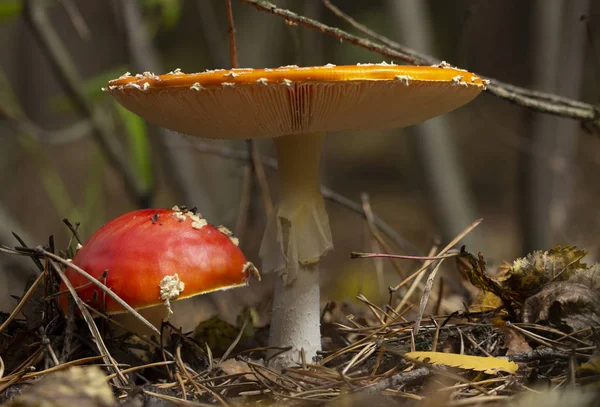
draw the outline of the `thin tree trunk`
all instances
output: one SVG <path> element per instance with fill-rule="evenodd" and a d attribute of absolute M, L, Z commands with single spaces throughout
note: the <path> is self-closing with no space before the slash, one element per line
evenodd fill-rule
<path fill-rule="evenodd" d="M 537 114 L 534 120 L 532 131 L 532 156 L 523 157 L 528 164 L 527 185 L 525 192 L 526 201 L 522 203 L 524 212 L 525 238 L 523 252 L 547 248 L 561 242 L 560 236 L 568 225 L 568 216 L 571 199 L 573 160 L 577 143 L 578 131 L 578 124 L 571 120 L 545 115 Z M 585 33 L 585 25 L 578 18 L 589 10 L 589 0 L 555 1 L 536 0 L 533 16 L 533 82 L 536 89 L 576 98 L 580 92 L 584 59 Z"/>
<path fill-rule="evenodd" d="M 178 199 L 183 199 L 183 203 L 190 206 L 197 206 L 202 214 L 213 223 L 219 223 L 211 196 L 207 191 L 204 185 L 206 181 L 196 167 L 192 159 L 190 152 L 183 148 L 177 148 L 177 145 L 187 144 L 179 140 L 182 136 L 166 129 L 156 127 L 160 140 L 161 146 L 159 150 L 165 165 L 172 173 L 170 180 L 174 183 Z M 124 0 L 121 5 L 123 12 L 125 30 L 127 38 L 128 48 L 133 64 L 138 71 L 151 71 L 158 74 L 165 72 L 158 56 L 149 39 L 146 29 L 143 24 L 140 10 L 136 0 Z"/>
<path fill-rule="evenodd" d="M 455 236 L 476 219 L 477 215 L 473 196 L 467 184 L 466 179 L 458 154 L 451 129 L 452 125 L 446 117 L 440 116 L 408 129 L 410 133 L 416 140 L 420 161 L 424 164 L 430 196 L 433 202 L 439 224 L 445 237 Z M 427 2 L 420 0 L 388 0 L 388 7 L 395 31 L 396 36 L 406 45 L 423 53 L 435 55 L 434 42 L 431 17 L 427 9 Z M 472 250 L 482 249 L 481 235 L 475 230 L 462 240 Z"/>

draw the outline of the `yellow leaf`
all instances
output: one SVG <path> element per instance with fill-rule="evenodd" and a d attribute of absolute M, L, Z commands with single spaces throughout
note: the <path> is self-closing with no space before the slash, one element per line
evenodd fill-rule
<path fill-rule="evenodd" d="M 410 358 L 419 360 L 433 364 L 438 364 L 470 370 L 481 371 L 487 374 L 495 374 L 499 372 L 515 373 L 518 369 L 518 365 L 514 362 L 494 357 L 485 357 L 464 355 L 439 352 L 409 352 L 404 355 Z"/>
<path fill-rule="evenodd" d="M 597 356 L 593 357 L 592 357 L 590 361 L 581 365 L 579 370 L 586 372 L 598 375 L 600 375 L 600 355 Z"/>

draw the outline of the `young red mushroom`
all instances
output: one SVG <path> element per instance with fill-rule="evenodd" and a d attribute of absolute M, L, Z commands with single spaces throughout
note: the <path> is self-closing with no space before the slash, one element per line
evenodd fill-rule
<path fill-rule="evenodd" d="M 328 218 L 320 191 L 318 173 L 325 132 L 344 130 L 376 130 L 410 126 L 455 109 L 474 99 L 485 87 L 485 82 L 474 74 L 442 64 L 438 66 L 398 66 L 383 63 L 352 66 L 337 66 L 330 64 L 318 67 L 289 66 L 280 68 L 217 70 L 184 75 L 180 70 L 158 76 L 148 72 L 134 76 L 127 74 L 109 83 L 106 90 L 128 109 L 157 125 L 186 134 L 210 138 L 239 139 L 274 137 L 279 167 L 280 199 L 268 222 L 260 252 L 264 272 L 278 271 L 270 335 L 270 345 L 280 347 L 290 346 L 293 350 L 279 357 L 282 364 L 287 365 L 300 361 L 300 351 L 304 351 L 306 359 L 310 361 L 321 348 L 319 322 L 319 259 L 333 248 Z"/>
<path fill-rule="evenodd" d="M 175 207 L 171 209 L 147 209 L 130 212 L 113 219 L 94 233 L 77 252 L 72 262 L 102 282 L 118 296 L 134 309 L 143 310 L 163 304 L 166 309 L 142 314 L 158 328 L 162 319 L 171 315 L 171 302 L 210 292 L 247 285 L 250 277 L 260 278 L 257 269 L 245 257 L 238 246 L 238 241 L 227 228 L 220 226 L 216 228 L 208 224 L 205 219 L 191 211 Z M 125 313 L 124 308 L 109 296 L 105 296 L 99 288 L 78 272 L 69 268 L 65 274 L 82 300 L 95 308 L 110 314 Z M 60 301 L 62 308 L 66 310 L 67 296 L 62 294 Z M 63 281 L 59 290 L 67 290 Z"/>

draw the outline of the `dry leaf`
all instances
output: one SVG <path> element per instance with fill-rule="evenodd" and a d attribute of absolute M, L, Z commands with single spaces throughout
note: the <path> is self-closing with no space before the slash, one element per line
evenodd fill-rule
<path fill-rule="evenodd" d="M 593 326 L 600 325 L 600 295 L 599 291 L 582 284 L 565 281 L 546 284 L 541 291 L 526 300 L 522 309 L 522 321 L 534 323 L 545 322 L 562 330 L 573 332 Z"/>
<path fill-rule="evenodd" d="M 519 354 L 532 351 L 532 349 L 523 335 L 515 329 L 507 326 L 505 321 L 501 320 L 499 317 L 493 320 L 494 326 L 498 327 L 502 331 L 504 335 L 504 345 L 507 349 L 506 356 L 510 355 Z"/>
<path fill-rule="evenodd" d="M 409 352 L 404 355 L 410 358 L 416 359 L 433 364 L 437 364 L 464 369 L 479 371 L 489 374 L 495 374 L 499 372 L 515 373 L 518 369 L 518 365 L 514 362 L 503 359 L 492 357 L 484 357 L 438 352 Z"/>
<path fill-rule="evenodd" d="M 572 246 L 558 247 L 547 251 L 535 251 L 525 257 L 517 259 L 511 264 L 506 264 L 500 269 L 498 279 L 494 279 L 487 275 L 485 268 L 486 264 L 480 252 L 478 258 L 462 249 L 457 259 L 457 266 L 460 272 L 475 286 L 483 290 L 484 294 L 479 296 L 476 305 L 483 310 L 502 303 L 508 308 L 513 304 L 521 307 L 529 299 L 541 293 L 546 285 L 559 282 L 577 283 L 583 285 L 597 293 L 582 294 L 586 297 L 600 296 L 598 292 L 600 288 L 600 265 L 596 264 L 590 267 L 580 261 L 587 253 Z M 544 305 L 539 306 L 533 301 L 530 305 L 530 314 L 537 318 L 538 308 L 542 308 L 550 301 L 549 292 L 557 290 L 555 286 L 542 296 Z M 575 298 L 565 292 L 565 303 L 572 303 Z M 584 301 L 595 309 L 594 301 Z M 584 316 L 583 319 L 595 321 L 594 317 Z M 498 298 L 495 302 L 494 295 Z"/>
<path fill-rule="evenodd" d="M 600 355 L 596 355 L 591 358 L 588 362 L 582 364 L 580 367 L 579 371 L 583 373 L 587 373 L 597 375 L 600 377 Z"/>
<path fill-rule="evenodd" d="M 227 375 L 234 375 L 243 374 L 243 378 L 246 380 L 256 381 L 255 375 L 246 362 L 230 358 L 226 360 L 219 363 L 218 367 Z"/>
<path fill-rule="evenodd" d="M 512 265 L 503 267 L 500 272 L 498 280 L 504 290 L 508 291 L 513 298 L 521 305 L 529 296 L 538 291 L 546 284 L 555 281 L 565 281 L 570 279 L 577 273 L 587 269 L 586 264 L 579 262 L 587 253 L 574 247 L 569 246 L 563 247 L 559 246 L 547 251 L 535 251 L 523 258 L 519 258 L 514 261 Z"/>
<path fill-rule="evenodd" d="M 73 367 L 66 370 L 44 376 L 41 380 L 25 390 L 22 394 L 6 405 L 13 407 L 32 407 L 36 406 L 57 407 L 78 407 L 82 406 L 97 407 L 110 407 L 115 405 L 115 400 L 111 389 L 102 370 L 94 365 L 84 367 Z"/>
<path fill-rule="evenodd" d="M 517 407 L 543 406 L 546 407 L 593 407 L 598 405 L 598 394 L 591 388 L 575 386 L 569 387 L 566 386 L 555 389 L 547 389 L 541 388 L 523 392 L 506 405 Z"/>
<path fill-rule="evenodd" d="M 478 253 L 478 258 L 467 252 L 463 246 L 460 253 L 456 258 L 457 269 L 475 286 L 498 297 L 505 305 L 509 306 L 512 299 L 505 295 L 503 287 L 496 281 L 486 274 L 486 264 L 482 254 Z"/>

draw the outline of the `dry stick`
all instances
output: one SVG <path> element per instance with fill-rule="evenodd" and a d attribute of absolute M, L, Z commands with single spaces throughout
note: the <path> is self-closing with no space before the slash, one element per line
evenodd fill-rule
<path fill-rule="evenodd" d="M 125 376 L 121 373 L 117 365 L 117 363 L 111 355 L 105 344 L 99 331 L 91 315 L 75 291 L 69 280 L 59 266 L 51 259 L 48 260 L 50 264 L 68 288 L 84 319 L 87 324 L 96 345 L 106 364 L 111 366 L 118 376 L 115 379 L 115 384 L 123 386 L 127 386 L 128 382 Z"/>
<path fill-rule="evenodd" d="M 221 358 L 221 361 L 225 361 L 230 354 L 237 345 L 241 339 L 248 322 L 247 318 L 244 322 L 242 327 L 241 327 L 239 332 L 235 339 L 230 345 L 226 351 Z"/>
<path fill-rule="evenodd" d="M 11 375 L 9 380 L 6 384 L 0 385 L 0 394 L 10 387 L 15 383 L 22 379 L 25 375 L 35 369 L 33 366 L 28 366 L 16 375 Z"/>
<path fill-rule="evenodd" d="M 358 22 L 349 15 L 345 13 L 340 9 L 334 5 L 328 0 L 322 0 L 323 4 L 338 17 L 347 22 L 352 26 L 358 30 L 380 42 L 387 45 L 387 46 L 394 47 L 395 43 L 386 37 L 363 25 Z"/>
<path fill-rule="evenodd" d="M 165 395 L 163 394 L 150 391 L 144 389 L 142 390 L 144 394 L 166 401 L 173 403 L 173 405 L 179 406 L 202 407 L 208 407 L 213 406 L 213 404 L 209 404 L 190 401 L 179 398 L 172 396 Z"/>
<path fill-rule="evenodd" d="M 395 374 L 389 378 L 383 379 L 368 387 L 361 389 L 353 394 L 367 394 L 379 392 L 391 387 L 396 387 L 400 385 L 405 385 L 417 382 L 423 380 L 431 374 L 430 368 L 422 367 L 406 372 L 402 372 Z"/>
<path fill-rule="evenodd" d="M 139 207 L 148 207 L 151 199 L 151 193 L 140 183 L 128 161 L 121 146 L 116 139 L 107 123 L 103 118 L 103 113 L 92 104 L 85 94 L 84 87 L 76 67 L 67 50 L 49 21 L 43 3 L 35 0 L 26 0 L 24 4 L 24 16 L 26 21 L 48 59 L 59 81 L 79 112 L 90 121 L 96 140 L 110 163 L 123 178 L 126 188 L 137 202 Z"/>
<path fill-rule="evenodd" d="M 427 120 L 420 125 L 411 127 L 406 131 L 415 138 L 416 153 L 425 175 L 427 191 L 432 200 L 434 214 L 445 237 L 453 236 L 462 230 L 463 226 L 476 218 L 477 206 L 471 189 L 468 184 L 460 149 L 457 143 L 458 133 L 453 131 L 448 115 L 443 115 L 433 120 Z M 392 0 L 386 0 L 386 6 L 395 24 L 393 34 L 423 51 L 434 52 L 435 46 L 435 36 L 430 8 L 426 2 L 409 1 L 405 4 Z M 467 236 L 464 243 L 468 246 L 478 246 L 482 239 L 475 230 L 471 235 Z"/>
<path fill-rule="evenodd" d="M 472 230 L 480 224 L 483 219 L 478 219 L 470 225 L 462 232 L 458 235 L 447 245 L 439 252 L 438 256 L 442 256 L 447 252 L 455 245 L 466 235 Z M 400 288 L 413 278 L 417 276 L 420 272 L 424 270 L 432 264 L 433 260 L 427 260 L 421 268 L 408 277 L 394 288 L 396 290 Z"/>
<path fill-rule="evenodd" d="M 242 240 L 247 222 L 250 205 L 252 186 L 252 173 L 253 165 L 252 152 L 254 148 L 254 142 L 251 140 L 247 140 L 247 144 L 248 160 L 245 165 L 240 202 L 238 210 L 238 215 L 236 223 L 235 233 Z M 231 0 L 225 0 L 227 15 L 230 52 L 230 64 L 232 68 L 239 68 L 238 63 L 235 34 L 236 32 L 233 16 Z"/>
<path fill-rule="evenodd" d="M 39 346 L 29 357 L 20 363 L 17 367 L 12 370 L 10 374 L 2 379 L 0 379 L 0 384 L 10 380 L 16 375 L 21 375 L 23 371 L 29 367 L 33 367 L 33 371 L 32 369 L 31 372 L 35 371 L 35 366 L 43 359 L 44 355 L 43 349 Z"/>
<path fill-rule="evenodd" d="M 235 37 L 236 31 L 234 22 L 232 9 L 231 0 L 225 0 L 227 14 L 228 24 L 228 28 L 230 51 L 230 62 L 232 68 L 239 68 L 238 62 L 236 46 L 236 41 Z"/>
<path fill-rule="evenodd" d="M 393 251 L 389 245 L 386 242 L 381 235 L 376 229 L 373 235 L 373 236 L 381 246 L 386 253 L 390 253 Z M 402 269 L 397 259 L 391 258 L 390 257 L 390 262 L 400 277 L 401 276 L 403 275 Z M 374 213 L 373 215 L 374 219 L 373 220 L 374 226 L 376 225 L 376 221 Z"/>
<path fill-rule="evenodd" d="M 251 154 L 253 170 L 256 175 L 263 199 L 263 203 L 267 217 L 272 212 L 273 206 L 268 183 L 263 165 L 258 150 L 256 143 L 252 142 Z"/>
<path fill-rule="evenodd" d="M 382 323 L 382 324 L 386 322 L 380 317 L 378 313 L 381 313 L 384 317 L 385 319 L 390 318 L 394 317 L 393 316 L 388 314 L 387 312 L 378 306 L 374 304 L 369 300 L 362 294 L 358 294 L 356 298 L 366 304 L 371 310 L 375 315 L 378 320 Z"/>
<path fill-rule="evenodd" d="M 45 276 L 45 273 L 41 273 L 35 280 L 20 300 L 15 308 L 4 322 L 0 327 L 0 333 L 4 331 L 4 330 L 10 323 L 18 314 L 27 302 Z"/>
<path fill-rule="evenodd" d="M 366 220 L 370 231 L 371 237 L 371 250 L 374 252 L 380 252 L 381 248 L 378 241 L 374 236 L 377 231 L 374 224 L 374 219 L 373 214 L 370 203 L 369 195 L 364 191 L 361 196 L 362 205 Z M 384 276 L 383 261 L 379 258 L 375 257 L 374 260 L 376 274 L 379 292 L 380 295 L 384 295 L 386 291 Z"/>
<path fill-rule="evenodd" d="M 138 366 L 134 366 L 126 369 L 121 370 L 121 374 L 125 374 L 144 369 L 161 366 L 168 365 L 175 363 L 174 361 L 160 361 Z M 117 376 L 115 375 L 117 374 L 111 374 L 106 376 L 107 381 Z"/>
<path fill-rule="evenodd" d="M 459 252 L 442 255 L 420 256 L 402 255 L 382 253 L 368 253 L 358 252 L 352 251 L 350 255 L 351 259 L 362 258 L 390 258 L 395 259 L 418 260 L 423 260 L 421 261 L 430 260 L 442 260 L 450 258 L 459 256 Z"/>
<path fill-rule="evenodd" d="M 436 275 L 440 267 L 444 260 L 440 260 L 431 272 L 426 281 L 425 287 L 422 294 L 420 302 L 419 309 L 417 315 L 415 319 L 413 330 L 415 335 L 418 335 L 419 330 L 422 318 L 425 311 L 426 306 L 429 299 L 435 278 Z"/>
<path fill-rule="evenodd" d="M 39 248 L 34 250 L 41 255 L 47 257 L 62 264 L 67 267 L 72 269 L 82 275 L 97 286 L 101 290 L 122 306 L 128 312 L 140 320 L 145 325 L 158 335 L 160 335 L 160 331 L 143 317 L 134 309 L 105 285 L 88 273 L 76 265 L 51 252 Z M 67 287 L 72 296 L 79 298 L 76 294 L 75 288 L 69 283 Z"/>
<path fill-rule="evenodd" d="M 396 291 L 409 281 L 414 277 L 416 277 L 411 285 L 407 291 L 403 296 L 399 304 L 395 308 L 395 312 L 399 312 L 409 300 L 412 295 L 419 285 L 427 269 L 434 261 L 427 261 L 424 265 L 415 272 L 408 277 L 395 287 L 394 286 L 393 291 Z M 430 251 L 430 257 L 434 257 L 433 256 L 437 250 L 437 246 L 433 246 Z"/>
<path fill-rule="evenodd" d="M 371 30 L 367 27 L 357 22 L 338 8 L 332 5 L 328 8 L 336 15 L 349 23 L 360 31 L 368 35 L 385 44 L 392 49 L 401 52 L 407 56 L 406 62 L 413 64 L 435 64 L 440 63 L 438 59 L 431 56 L 419 53 Z M 576 108 L 589 109 L 591 105 L 578 101 L 563 97 L 559 95 L 546 93 L 541 91 L 531 90 L 500 82 L 494 79 L 486 78 L 493 80 L 495 84 L 492 84 L 492 88 L 497 86 L 505 89 L 509 92 L 545 101 L 552 103 Z M 598 109 L 592 106 L 596 111 L 596 118 L 598 114 Z M 326 0 L 322 0 L 326 3 L 330 3 Z"/>
<path fill-rule="evenodd" d="M 439 315 L 444 292 L 444 287 L 445 283 L 443 278 L 441 278 L 439 288 L 437 294 L 437 299 L 436 304 L 433 311 L 433 315 Z"/>
<path fill-rule="evenodd" d="M 197 392 L 199 397 L 204 391 L 209 394 L 216 399 L 219 403 L 225 407 L 229 407 L 229 404 L 215 392 L 204 385 L 193 380 L 184 363 L 181 357 L 181 343 L 179 343 L 176 349 L 176 360 L 180 370 L 184 373 L 189 383 L 191 383 Z"/>
<path fill-rule="evenodd" d="M 592 105 L 556 95 L 527 89 L 508 84 L 479 75 L 483 78 L 493 80 L 487 87 L 487 92 L 523 107 L 541 112 L 574 119 L 590 124 L 594 127 L 600 127 L 600 110 Z M 309 28 L 318 30 L 339 40 L 353 44 L 377 53 L 386 57 L 416 65 L 432 65 L 440 62 L 437 58 L 419 53 L 388 39 L 386 43 L 394 46 L 387 46 L 376 43 L 367 39 L 350 34 L 340 29 L 328 26 L 318 21 L 300 15 L 263 0 L 240 0 L 262 11 L 268 12 L 283 18 L 290 23 L 301 24 Z"/>
<path fill-rule="evenodd" d="M 386 329 L 402 317 L 402 315 L 400 315 L 388 321 L 381 326 L 375 329 L 370 333 L 353 343 L 343 348 L 336 351 L 322 360 L 321 363 L 323 365 L 350 350 L 356 348 L 360 345 L 368 341 L 372 337 Z"/>
<path fill-rule="evenodd" d="M 203 215 L 208 219 L 215 219 L 216 215 L 213 203 L 194 168 L 194 160 L 187 150 L 182 152 L 177 151 L 175 138 L 184 136 L 174 134 L 165 128 L 155 127 L 159 137 L 160 148 L 158 150 L 167 170 L 172 174 L 169 181 L 174 187 L 176 193 L 187 205 L 200 207 Z M 153 45 L 146 26 L 144 25 L 139 3 L 132 0 L 112 3 L 121 10 L 128 51 L 132 63 L 137 71 L 163 72 L 163 67 L 160 57 Z"/>
<path fill-rule="evenodd" d="M 401 301 L 395 309 L 397 313 L 404 305 L 405 305 L 413 291 L 415 290 L 422 277 L 422 273 L 433 263 L 433 260 L 429 260 L 424 263 L 422 267 L 408 277 L 403 281 L 393 288 L 397 290 L 400 288 L 413 278 L 418 277 L 413 283 L 408 292 L 404 296 Z M 482 219 L 481 219 L 474 222 L 462 232 L 453 239 L 450 243 L 439 252 L 438 256 L 444 255 L 448 251 L 462 239 L 467 234 L 481 223 Z M 432 251 L 431 255 L 435 254 Z"/>
<path fill-rule="evenodd" d="M 431 351 L 436 352 L 437 350 L 438 343 L 441 326 L 435 319 L 432 315 L 430 318 L 432 322 L 436 327 L 436 332 L 435 330 L 434 338 L 432 344 Z"/>
<path fill-rule="evenodd" d="M 256 174 L 260 190 L 263 198 L 264 208 L 267 216 L 269 215 L 273 207 L 270 195 L 268 183 L 265 176 L 265 172 L 260 159 L 254 140 L 250 139 L 246 141 L 249 161 L 246 165 L 242 189 L 242 198 L 240 202 L 240 206 L 238 218 L 236 225 L 236 234 L 241 238 L 247 222 L 248 213 L 250 206 L 250 196 L 252 188 L 252 173 Z M 235 33 L 236 33 L 231 3 L 231 0 L 225 0 L 227 12 L 230 49 L 230 61 L 232 69 L 239 68 L 236 46 Z"/>

